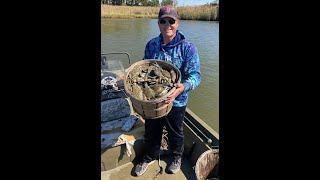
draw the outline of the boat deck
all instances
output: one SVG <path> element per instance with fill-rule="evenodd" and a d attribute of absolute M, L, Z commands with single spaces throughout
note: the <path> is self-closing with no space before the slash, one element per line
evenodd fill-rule
<path fill-rule="evenodd" d="M 111 130 L 102 131 L 100 135 L 111 134 L 117 132 L 122 133 L 127 141 L 134 141 L 131 151 L 132 151 L 131 157 L 126 154 L 127 146 L 123 144 L 111 147 L 103 148 L 101 150 L 101 180 L 129 180 L 133 179 L 140 180 L 150 180 L 154 179 L 165 180 L 197 180 L 195 172 L 198 167 L 197 175 L 199 175 L 199 170 L 203 175 L 205 170 L 210 170 L 206 164 L 207 163 L 215 163 L 219 161 L 217 159 L 213 159 L 207 162 L 205 158 L 204 167 L 198 166 L 194 169 L 199 158 L 206 151 L 214 147 L 219 147 L 219 135 L 190 110 L 187 107 L 185 119 L 183 125 L 185 141 L 184 144 L 184 156 L 183 156 L 181 169 L 175 174 L 169 174 L 168 169 L 172 161 L 172 157 L 167 153 L 170 151 L 162 151 L 160 164 L 163 169 L 163 173 L 158 175 L 160 168 L 157 160 L 149 166 L 147 170 L 143 175 L 136 177 L 134 172 L 135 167 L 142 157 L 145 149 L 143 137 L 144 135 L 144 120 L 141 118 L 129 132 L 122 132 L 120 128 L 115 128 Z M 114 69 L 118 64 L 111 64 L 108 59 L 108 64 L 104 64 L 109 66 L 101 69 L 101 75 L 104 75 L 112 70 L 111 76 L 115 75 L 120 79 L 118 86 L 122 91 L 117 93 L 119 97 L 127 99 L 130 107 L 131 115 L 135 114 L 130 100 L 124 92 L 123 83 L 120 83 L 123 79 L 124 69 L 120 63 L 119 67 Z M 216 173 L 211 176 L 206 176 L 210 179 L 217 179 L 212 177 L 219 177 L 215 170 L 211 172 Z M 107 96 L 102 93 L 101 101 L 105 100 Z M 113 139 L 118 142 L 119 138 Z M 114 70 L 120 68 L 120 70 Z"/>
<path fill-rule="evenodd" d="M 116 168 L 112 169 L 108 171 L 102 171 L 101 174 L 101 180 L 125 180 L 129 179 L 142 180 L 150 180 L 154 179 L 161 180 L 194 180 L 197 178 L 196 177 L 189 160 L 183 157 L 181 169 L 175 174 L 170 174 L 168 173 L 168 169 L 171 163 L 171 156 L 167 155 L 162 155 L 161 157 L 160 164 L 163 168 L 163 173 L 159 175 L 155 178 L 158 173 L 160 170 L 160 168 L 157 160 L 152 164 L 148 167 L 147 171 L 142 175 L 138 177 L 134 176 L 135 165 L 138 163 L 134 161 L 127 163 Z"/>

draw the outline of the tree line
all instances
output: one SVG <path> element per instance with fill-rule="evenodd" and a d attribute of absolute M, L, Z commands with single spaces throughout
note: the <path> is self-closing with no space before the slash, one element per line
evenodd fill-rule
<path fill-rule="evenodd" d="M 103 4 L 110 5 L 115 5 L 132 6 L 160 6 L 169 5 L 176 6 L 178 5 L 178 1 L 176 0 L 162 0 L 161 4 L 159 1 L 160 0 L 101 0 L 102 5 Z"/>

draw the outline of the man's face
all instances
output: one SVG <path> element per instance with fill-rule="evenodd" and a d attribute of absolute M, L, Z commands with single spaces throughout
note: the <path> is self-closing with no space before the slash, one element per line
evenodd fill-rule
<path fill-rule="evenodd" d="M 166 17 L 164 18 L 159 20 L 158 22 L 159 28 L 162 34 L 163 38 L 168 38 L 173 37 L 176 33 L 177 29 L 179 25 L 179 21 L 168 17 Z"/>

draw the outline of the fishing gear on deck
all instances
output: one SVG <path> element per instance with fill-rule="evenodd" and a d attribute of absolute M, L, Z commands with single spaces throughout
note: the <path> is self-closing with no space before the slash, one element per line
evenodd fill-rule
<path fill-rule="evenodd" d="M 152 178 L 155 179 L 160 175 L 163 173 L 163 168 L 160 163 L 160 153 L 159 155 L 158 164 L 160 168 L 159 172 L 157 173 L 155 177 Z"/>

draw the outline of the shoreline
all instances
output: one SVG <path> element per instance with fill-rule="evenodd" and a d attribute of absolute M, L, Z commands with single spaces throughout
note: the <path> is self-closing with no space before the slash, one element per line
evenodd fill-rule
<path fill-rule="evenodd" d="M 144 18 L 157 19 L 158 15 L 159 7 L 141 6 L 120 6 L 106 5 L 102 4 L 101 7 L 101 18 L 108 19 L 125 19 L 140 18 Z M 182 6 L 176 7 L 179 17 L 180 20 L 189 20 L 212 21 L 219 21 L 219 6 L 200 5 L 202 6 Z"/>

